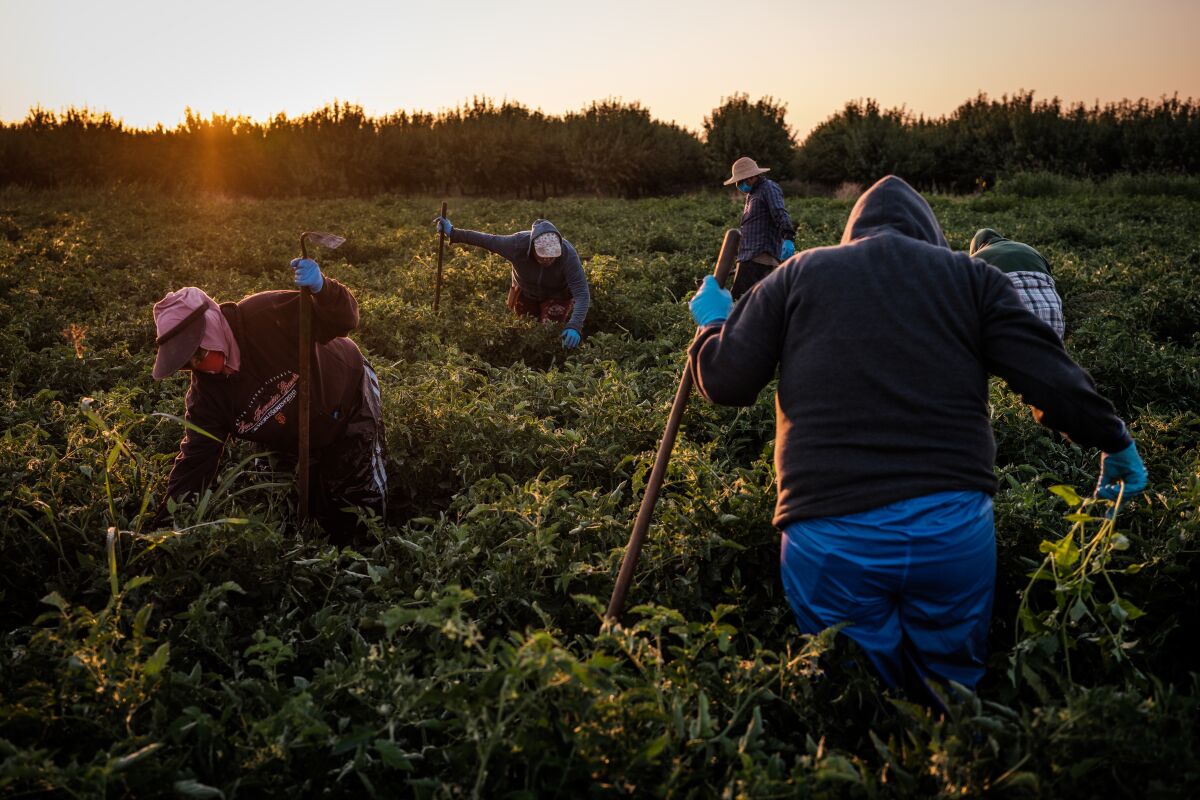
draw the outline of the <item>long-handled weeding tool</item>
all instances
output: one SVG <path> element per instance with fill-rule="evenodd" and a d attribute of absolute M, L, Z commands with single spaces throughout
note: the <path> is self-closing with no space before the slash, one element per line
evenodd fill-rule
<path fill-rule="evenodd" d="M 441 287 L 442 287 L 442 273 L 443 257 L 445 238 L 445 232 L 443 227 L 439 224 L 439 241 L 436 282 L 435 287 L 435 295 L 433 305 L 433 311 L 436 313 L 439 307 Z M 444 200 L 441 206 L 440 218 L 445 219 L 447 212 L 447 204 Z"/>
<path fill-rule="evenodd" d="M 645 489 L 639 510 L 622 562 L 613 592 L 605 614 L 605 625 L 616 620 L 623 610 L 625 599 L 664 479 L 680 423 L 693 386 L 690 365 L 686 365 L 683 372 L 656 456 L 654 465 Z M 719 285 L 723 286 L 735 260 L 740 240 L 740 230 L 731 229 L 726 232 L 715 269 L 713 274 Z"/>
<path fill-rule="evenodd" d="M 312 302 L 310 288 L 301 288 L 299 321 L 298 402 L 298 423 L 299 427 L 297 487 L 298 493 L 298 523 L 302 526 L 309 516 L 310 409 L 311 393 L 312 325 Z M 300 235 L 302 258 L 308 258 L 307 247 L 308 242 L 334 250 L 346 241 L 344 237 L 330 233 L 307 231 Z"/>

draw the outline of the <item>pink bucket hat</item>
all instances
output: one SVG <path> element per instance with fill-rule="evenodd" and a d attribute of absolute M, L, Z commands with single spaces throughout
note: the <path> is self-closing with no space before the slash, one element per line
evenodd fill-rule
<path fill-rule="evenodd" d="M 152 375 L 155 380 L 161 380 L 185 366 L 200 347 L 225 353 L 227 369 L 235 372 L 240 366 L 240 350 L 228 324 L 215 301 L 198 287 L 187 287 L 170 293 L 152 307 L 155 322 L 157 353 Z"/>

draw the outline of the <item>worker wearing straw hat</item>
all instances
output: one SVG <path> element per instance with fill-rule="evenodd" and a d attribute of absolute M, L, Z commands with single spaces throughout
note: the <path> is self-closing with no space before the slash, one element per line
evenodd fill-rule
<path fill-rule="evenodd" d="M 785 207 L 783 193 L 778 183 L 764 177 L 769 168 L 761 167 L 750 157 L 741 157 L 733 163 L 731 177 L 723 185 L 734 185 L 746 196 L 740 226 L 741 236 L 735 278 L 731 289 L 732 297 L 736 301 L 784 260 L 795 253 L 795 227 Z"/>

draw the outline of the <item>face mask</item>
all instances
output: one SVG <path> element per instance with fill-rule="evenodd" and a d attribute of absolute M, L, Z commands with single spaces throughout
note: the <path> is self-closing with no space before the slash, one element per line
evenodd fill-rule
<path fill-rule="evenodd" d="M 224 370 L 225 364 L 225 353 L 218 351 L 207 351 L 204 357 L 199 360 L 193 360 L 191 363 L 192 368 L 196 371 L 214 374 L 219 374 Z"/>
<path fill-rule="evenodd" d="M 746 181 L 741 181 L 736 184 L 736 188 L 743 193 L 750 193 L 752 186 Z"/>

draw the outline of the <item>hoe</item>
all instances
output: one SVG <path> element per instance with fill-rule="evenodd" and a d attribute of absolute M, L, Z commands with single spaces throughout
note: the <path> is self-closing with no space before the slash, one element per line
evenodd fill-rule
<path fill-rule="evenodd" d="M 298 485 L 298 523 L 302 528 L 309 516 L 310 407 L 311 391 L 312 327 L 312 307 L 311 290 L 302 287 L 300 300 L 299 333 L 299 369 L 298 420 L 299 428 L 297 481 Z M 330 233 L 307 231 L 300 235 L 302 258 L 308 258 L 307 247 L 308 242 L 331 249 L 337 248 L 346 241 L 345 237 Z"/>
<path fill-rule="evenodd" d="M 605 627 L 617 620 L 623 610 L 625 599 L 665 476 L 679 426 L 693 386 L 689 364 L 684 370 L 665 428 L 632 532 L 626 548 L 618 576 L 605 616 Z M 726 231 L 716 266 L 713 274 L 719 285 L 723 286 L 735 259 L 740 241 L 740 231 L 735 228 Z"/>
<path fill-rule="evenodd" d="M 435 290 L 435 294 L 433 304 L 433 311 L 436 313 L 439 309 L 440 297 L 442 285 L 442 277 L 443 257 L 445 238 L 445 232 L 439 227 L 439 242 Z M 441 205 L 441 209 L 440 218 L 445 219 L 447 212 L 447 204 L 444 200 Z"/>

